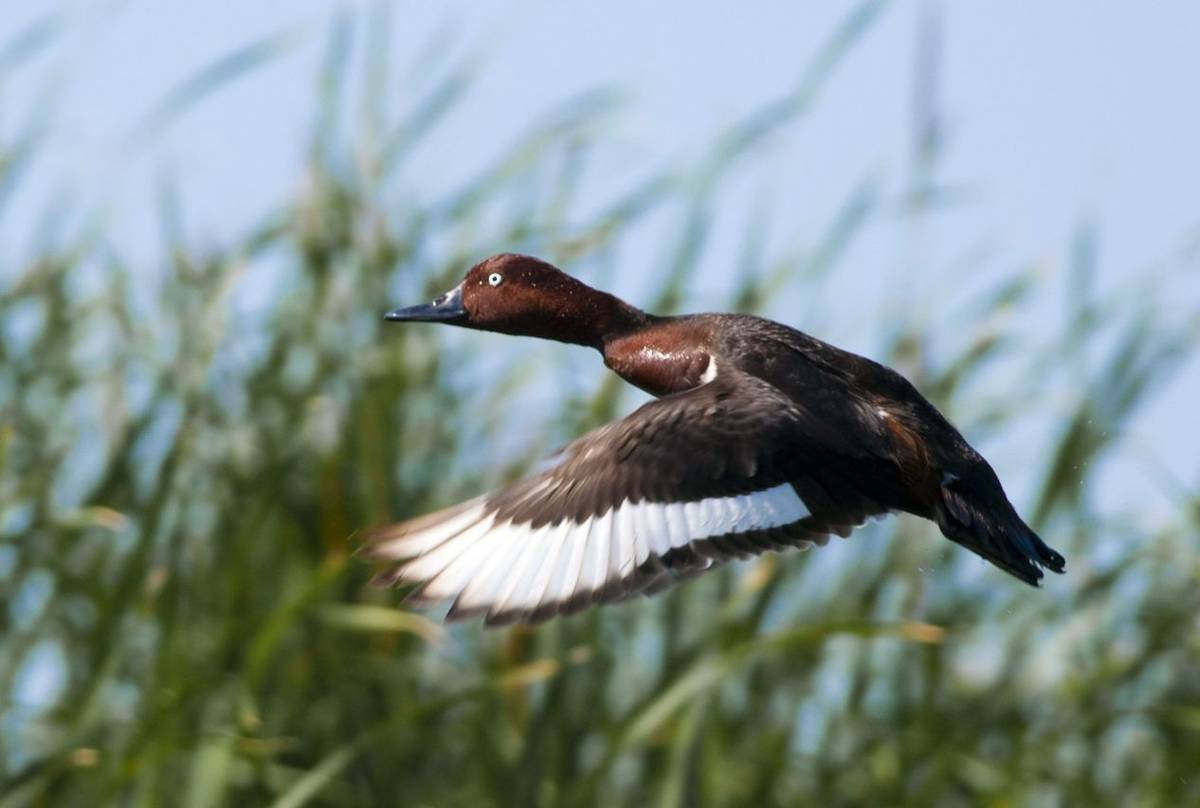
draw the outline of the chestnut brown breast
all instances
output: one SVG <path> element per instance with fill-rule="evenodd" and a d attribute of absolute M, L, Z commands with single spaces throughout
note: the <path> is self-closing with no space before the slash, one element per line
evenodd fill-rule
<path fill-rule="evenodd" d="M 607 340 L 603 348 L 605 365 L 632 384 L 655 396 L 661 396 L 694 388 L 705 382 L 712 353 L 704 347 L 706 334 L 696 324 L 685 321 L 667 321 L 628 335 Z"/>

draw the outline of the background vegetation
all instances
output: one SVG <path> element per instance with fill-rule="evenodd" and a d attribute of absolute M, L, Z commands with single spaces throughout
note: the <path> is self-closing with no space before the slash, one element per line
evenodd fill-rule
<path fill-rule="evenodd" d="M 1195 488 L 1175 487 L 1173 514 L 1152 524 L 1135 514 L 1102 516 L 1094 503 L 1104 457 L 1127 450 L 1126 427 L 1196 349 L 1198 320 L 1163 317 L 1161 281 L 1100 296 L 1092 288 L 1095 232 L 1080 228 L 1072 265 L 1056 275 L 1017 265 L 983 289 L 951 285 L 936 346 L 916 313 L 902 313 L 879 334 L 877 356 L 901 367 L 976 440 L 992 447 L 1019 434 L 1036 488 L 1022 509 L 1070 560 L 1070 575 L 1035 593 L 988 569 L 912 518 L 895 518 L 817 553 L 774 556 L 723 570 L 663 596 L 522 630 L 447 629 L 363 584 L 371 571 L 350 557 L 354 529 L 424 512 L 516 475 L 553 445 L 626 411 L 632 399 L 610 378 L 580 393 L 567 365 L 593 359 L 565 350 L 477 355 L 477 342 L 430 328 L 384 328 L 384 308 L 447 288 L 473 259 L 505 248 L 547 255 L 601 286 L 615 278 L 615 249 L 644 215 L 663 214 L 679 224 L 649 309 L 681 308 L 712 222 L 714 197 L 765 137 L 810 115 L 817 90 L 875 16 L 874 3 L 852 13 L 788 94 L 718 136 L 702 165 L 659 173 L 586 218 L 574 208 L 609 96 L 588 94 L 554 109 L 466 188 L 419 206 L 403 167 L 469 83 L 470 70 L 453 71 L 396 120 L 354 114 L 388 84 L 379 43 L 356 46 L 349 20 L 332 31 L 303 189 L 235 243 L 203 248 L 189 242 L 172 187 L 162 190 L 161 225 L 169 251 L 157 265 L 130 264 L 87 216 L 65 205 L 48 210 L 27 259 L 0 269 L 0 805 L 140 805 L 861 804 L 967 805 L 1200 804 L 1200 564 L 1196 551 L 1200 504 Z M 933 138 L 917 157 L 913 192 L 897 204 L 868 184 L 851 191 L 826 233 L 784 255 L 764 255 L 749 231 L 733 308 L 755 311 L 782 299 L 796 324 L 864 227 L 882 215 L 918 218 L 943 200 L 919 178 L 939 155 Z M 0 143 L 0 215 L 36 159 L 37 133 Z M 162 108 L 165 117 L 269 53 L 269 42 L 200 74 Z M 1 47 L 0 68 L 13 73 L 42 35 L 30 31 Z M 346 65 L 363 58 L 372 77 L 366 99 L 347 97 Z M 550 388 L 555 410 L 517 409 L 531 385 Z M 496 449 L 513 423 L 525 429 L 517 458 Z M 1054 399 L 1047 429 L 1030 433 L 1028 418 Z M 1033 311 L 1043 325 L 1034 339 L 1019 326 Z M 999 390 L 980 381 L 993 372 L 1012 382 Z"/>

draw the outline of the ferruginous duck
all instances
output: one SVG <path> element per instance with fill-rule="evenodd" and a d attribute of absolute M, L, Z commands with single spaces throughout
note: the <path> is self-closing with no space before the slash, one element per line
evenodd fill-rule
<path fill-rule="evenodd" d="M 845 536 L 870 517 L 901 510 L 936 522 L 944 535 L 1028 584 L 1038 585 L 1045 567 L 1062 574 L 1065 558 L 1042 541 L 1017 515 L 991 466 L 911 384 L 895 371 L 774 321 L 748 315 L 714 314 L 657 317 L 586 285 L 542 260 L 518 254 L 499 254 L 472 267 L 461 284 L 428 304 L 393 310 L 385 319 L 396 322 L 436 322 L 501 333 L 537 337 L 595 348 L 618 376 L 657 397 L 626 417 L 585 435 L 566 447 L 550 470 L 448 509 L 366 533 L 364 555 L 391 565 L 374 578 L 379 585 L 415 584 L 412 597 L 421 603 L 451 602 L 447 620 L 484 616 L 488 624 L 534 622 L 638 594 L 651 594 L 732 559 L 826 543 L 830 533 Z"/>

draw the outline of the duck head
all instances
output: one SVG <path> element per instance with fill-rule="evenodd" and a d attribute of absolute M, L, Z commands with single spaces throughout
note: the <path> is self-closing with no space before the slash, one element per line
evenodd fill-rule
<path fill-rule="evenodd" d="M 530 256 L 506 253 L 490 257 L 472 267 L 460 284 L 429 303 L 393 310 L 386 315 L 386 320 L 394 322 L 436 322 L 508 334 L 536 337 L 600 348 L 606 337 L 644 324 L 648 318 L 644 313 L 613 296 L 591 288 L 546 262 Z"/>

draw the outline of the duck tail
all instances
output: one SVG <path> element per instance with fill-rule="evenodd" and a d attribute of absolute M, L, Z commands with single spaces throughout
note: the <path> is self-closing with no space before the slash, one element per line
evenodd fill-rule
<path fill-rule="evenodd" d="M 1012 575 L 1033 586 L 1039 586 L 1044 574 L 1043 567 L 1060 574 L 1065 572 L 1065 558 L 1044 542 L 1020 517 L 1007 498 L 995 473 L 986 463 L 982 462 L 961 475 L 948 473 L 944 475 L 940 491 L 941 497 L 935 513 L 937 523 L 947 538 L 969 549 Z"/>

